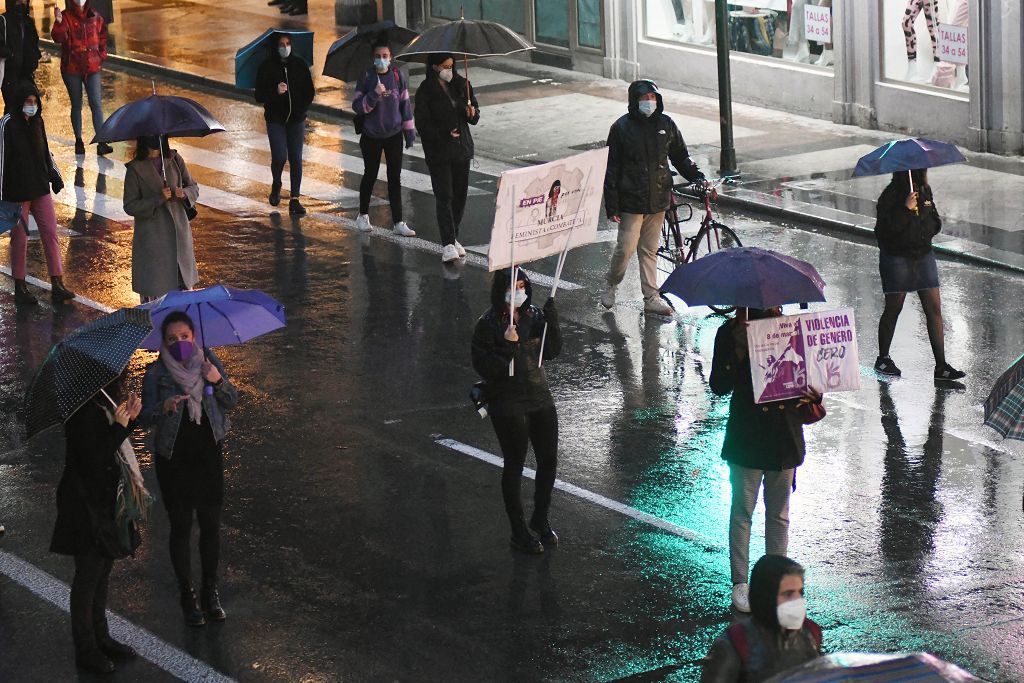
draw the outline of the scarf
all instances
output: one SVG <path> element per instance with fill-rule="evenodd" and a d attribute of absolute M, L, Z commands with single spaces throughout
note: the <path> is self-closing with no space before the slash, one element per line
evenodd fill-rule
<path fill-rule="evenodd" d="M 161 344 L 160 358 L 176 383 L 189 397 L 187 401 L 189 417 L 196 424 L 200 424 L 202 416 L 202 402 L 205 382 L 202 372 L 202 365 L 205 357 L 203 348 L 197 344 L 193 344 L 193 354 L 182 363 L 175 360 L 166 345 Z"/>
<path fill-rule="evenodd" d="M 148 520 L 149 512 L 154 499 L 145 487 L 144 482 L 134 449 L 127 437 L 120 445 L 117 451 L 116 458 L 121 471 L 121 475 L 117 489 L 115 507 L 115 522 L 121 544 L 128 552 L 132 550 L 131 529 L 134 522 Z M 113 424 L 115 420 L 114 408 L 102 405 L 109 424 Z M 112 405 L 117 405 L 104 390 L 103 394 Z"/>

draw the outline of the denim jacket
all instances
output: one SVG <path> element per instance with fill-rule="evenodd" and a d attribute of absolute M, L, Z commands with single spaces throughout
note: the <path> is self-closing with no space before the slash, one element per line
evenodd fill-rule
<path fill-rule="evenodd" d="M 179 402 L 174 413 L 167 414 L 162 410 L 165 400 L 184 392 L 177 385 L 162 360 L 158 359 L 147 367 L 143 383 L 143 407 L 137 422 L 150 428 L 146 442 L 147 447 L 157 455 L 171 459 L 180 423 L 187 412 L 186 401 Z M 212 428 L 214 438 L 219 444 L 230 429 L 230 421 L 226 413 L 236 406 L 239 393 L 229 380 L 219 359 L 212 350 L 206 350 L 207 358 L 220 371 L 223 381 L 214 390 L 213 395 L 203 394 L 202 404 L 205 415 Z"/>

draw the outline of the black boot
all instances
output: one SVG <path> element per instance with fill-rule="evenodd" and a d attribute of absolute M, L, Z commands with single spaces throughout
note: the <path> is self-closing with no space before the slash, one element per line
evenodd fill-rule
<path fill-rule="evenodd" d="M 200 627 L 206 625 L 206 619 L 200 609 L 197 597 L 192 585 L 187 585 L 181 588 L 181 593 L 180 602 L 186 625 L 191 626 Z"/>
<path fill-rule="evenodd" d="M 307 214 L 306 210 L 299 201 L 298 198 L 292 198 L 289 202 L 289 214 L 301 216 Z"/>
<path fill-rule="evenodd" d="M 226 618 L 226 613 L 220 602 L 219 593 L 216 583 L 212 582 L 207 583 L 205 581 L 201 591 L 201 602 L 203 611 L 209 621 L 224 621 Z"/>
<path fill-rule="evenodd" d="M 107 635 L 97 636 L 97 642 L 100 652 L 111 660 L 118 661 L 126 661 L 136 658 L 137 654 L 135 650 L 130 646 L 120 642 Z"/>
<path fill-rule="evenodd" d="M 551 527 L 548 521 L 546 514 L 539 516 L 535 513 L 532 517 L 528 527 L 538 534 L 540 542 L 545 546 L 554 546 L 558 544 L 558 537 L 555 531 Z"/>
<path fill-rule="evenodd" d="M 102 156 L 110 154 L 114 151 L 111 145 L 107 143 L 99 143 L 97 146 L 97 155 Z"/>
<path fill-rule="evenodd" d="M 304 15 L 308 13 L 307 5 L 308 4 L 304 1 L 296 3 L 288 13 L 291 16 L 295 16 Z"/>
<path fill-rule="evenodd" d="M 280 201 L 281 182 L 277 181 L 272 183 L 271 191 L 268 200 L 271 205 L 275 207 L 279 205 Z"/>
<path fill-rule="evenodd" d="M 510 546 L 514 549 L 521 552 L 533 555 L 544 553 L 544 547 L 538 539 L 531 535 L 522 516 L 510 519 L 511 525 L 511 529 Z"/>
<path fill-rule="evenodd" d="M 85 145 L 83 139 L 76 139 L 75 144 L 75 155 L 85 155 Z"/>
<path fill-rule="evenodd" d="M 91 673 L 100 674 L 108 674 L 115 671 L 115 665 L 99 649 L 92 649 L 76 653 L 75 661 L 78 668 Z"/>
<path fill-rule="evenodd" d="M 51 293 L 52 302 L 56 304 L 61 304 L 74 299 L 76 295 L 65 287 L 61 276 L 52 276 L 51 279 L 52 288 Z"/>
<path fill-rule="evenodd" d="M 39 300 L 31 293 L 27 286 L 26 282 L 23 280 L 15 280 L 15 287 L 14 289 L 16 305 L 37 305 Z"/>

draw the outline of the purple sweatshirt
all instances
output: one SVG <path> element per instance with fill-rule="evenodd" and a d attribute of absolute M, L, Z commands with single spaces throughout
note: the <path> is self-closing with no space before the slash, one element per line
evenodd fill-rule
<path fill-rule="evenodd" d="M 363 126 L 363 134 L 373 138 L 381 139 L 393 136 L 400 132 L 404 134 L 407 146 L 411 146 L 415 138 L 415 129 L 411 101 L 406 81 L 394 68 L 390 68 L 386 73 L 378 75 L 375 69 L 370 67 L 357 82 L 352 107 L 355 112 L 366 116 Z M 376 91 L 378 80 L 387 88 L 386 96 L 379 95 Z"/>

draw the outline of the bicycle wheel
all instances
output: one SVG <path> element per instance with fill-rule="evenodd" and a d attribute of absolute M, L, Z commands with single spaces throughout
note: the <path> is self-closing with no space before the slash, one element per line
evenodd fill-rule
<path fill-rule="evenodd" d="M 702 228 L 691 244 L 694 249 L 693 254 L 695 260 L 718 250 L 743 246 L 737 235 L 726 225 L 714 221 Z M 735 310 L 735 306 L 712 306 L 708 307 L 714 312 L 720 315 L 729 314 Z"/>
<path fill-rule="evenodd" d="M 673 272 L 678 264 L 683 262 L 685 256 L 678 218 L 673 216 L 671 211 L 667 211 L 662 227 L 662 236 L 657 252 L 657 266 L 659 285 Z"/>

